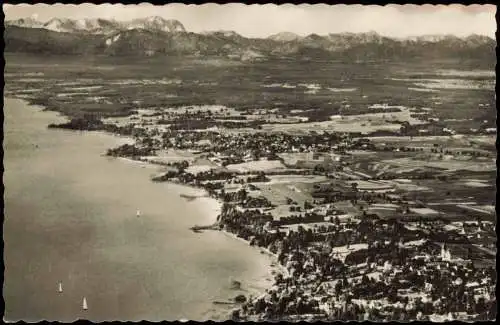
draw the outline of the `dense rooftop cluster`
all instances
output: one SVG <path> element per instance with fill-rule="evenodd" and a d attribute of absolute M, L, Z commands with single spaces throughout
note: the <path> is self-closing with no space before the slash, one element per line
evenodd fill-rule
<path fill-rule="evenodd" d="M 496 319 L 496 273 L 494 269 L 496 250 L 494 180 L 496 176 L 494 72 L 489 60 L 466 61 L 462 52 L 447 45 L 460 62 L 427 61 L 373 63 L 348 53 L 348 62 L 354 57 L 362 60 L 355 63 L 291 59 L 245 64 L 230 60 L 173 57 L 131 61 L 115 57 L 111 63 L 92 56 L 79 57 L 75 62 L 57 57 L 42 57 L 42 64 L 18 53 L 8 55 L 6 93 L 63 113 L 73 119 L 55 127 L 80 130 L 101 130 L 132 138 L 134 142 L 109 150 L 106 154 L 159 164 L 164 171 L 152 179 L 157 182 L 168 181 L 200 187 L 222 204 L 222 211 L 214 224 L 195 229 L 217 229 L 234 233 L 262 251 L 273 253 L 279 265 L 273 287 L 259 297 L 240 297 L 232 318 L 252 320 L 337 320 Z M 131 32 L 123 35 L 110 49 L 144 33 Z M 226 40 L 238 36 L 218 34 L 204 37 Z M 31 33 L 15 27 L 10 31 L 27 36 Z M 312 34 L 306 41 L 323 42 L 321 37 Z M 78 33 L 70 36 L 82 44 Z M 189 32 L 182 37 L 199 37 Z M 465 41 L 474 43 L 476 36 Z"/>
<path fill-rule="evenodd" d="M 193 172 L 189 170 L 196 160 L 166 163 L 174 169 L 158 177 L 157 181 L 172 181 L 202 187 L 213 197 L 223 202 L 222 210 L 214 227 L 233 233 L 254 245 L 275 254 L 283 270 L 275 275 L 275 285 L 261 296 L 245 300 L 231 316 L 236 319 L 261 320 L 315 320 L 401 320 L 492 319 L 496 312 L 496 273 L 493 264 L 477 265 L 476 259 L 491 259 L 491 247 L 484 238 L 495 238 L 493 222 L 479 218 L 475 221 L 450 221 L 441 215 L 431 218 L 414 213 L 428 208 L 423 201 L 414 202 L 404 193 L 367 190 L 359 187 L 355 177 L 341 177 L 336 172 L 355 170 L 347 152 L 360 151 L 415 153 L 423 152 L 464 155 L 469 153 L 433 145 L 428 148 L 380 145 L 345 133 L 326 132 L 297 135 L 280 132 L 223 132 L 219 130 L 186 130 L 135 127 L 137 153 L 129 146 L 109 152 L 131 156 L 146 156 L 162 150 L 178 150 L 191 152 L 213 164 L 208 170 Z M 308 189 L 309 199 L 300 203 L 285 195 L 278 199 L 264 195 L 262 189 L 273 182 L 273 176 L 326 176 L 326 181 L 314 182 Z M 283 169 L 238 171 L 224 168 L 263 160 L 268 161 L 279 160 L 287 166 Z M 458 178 L 448 174 L 425 171 L 419 174 L 405 175 L 408 179 L 434 179 L 444 181 Z M 300 154 L 313 163 L 299 166 L 288 163 L 282 154 Z M 389 217 L 371 211 L 371 207 L 396 205 L 395 216 Z M 403 176 L 387 173 L 385 177 L 374 175 L 370 179 L 395 179 Z M 285 214 L 276 212 L 281 205 L 287 208 Z M 478 152 L 477 156 L 489 156 L 483 152 Z M 161 123 L 169 124 L 164 115 Z"/>

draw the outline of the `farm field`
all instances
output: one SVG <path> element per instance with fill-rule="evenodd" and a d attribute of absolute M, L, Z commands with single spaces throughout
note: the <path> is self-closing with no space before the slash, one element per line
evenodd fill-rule
<path fill-rule="evenodd" d="M 402 246 L 415 252 L 440 244 L 436 239 L 447 241 L 454 258 L 469 258 L 478 268 L 490 267 L 495 239 L 489 227 L 496 223 L 496 113 L 494 99 L 494 75 L 477 66 L 457 68 L 458 62 L 431 62 L 426 66 L 413 62 L 358 63 L 310 61 L 290 66 L 286 59 L 260 62 L 236 62 L 226 59 L 177 57 L 141 58 L 135 63 L 98 57 L 73 58 L 51 57 L 44 59 L 5 53 L 6 96 L 16 97 L 61 113 L 71 121 L 66 124 L 50 126 L 82 130 L 96 130 L 119 134 L 129 140 L 127 145 L 110 150 L 107 154 L 146 164 L 161 165 L 162 173 L 153 177 L 154 182 L 168 181 L 203 188 L 203 197 L 217 199 L 222 207 L 216 223 L 208 228 L 225 224 L 225 229 L 268 251 L 277 247 L 267 244 L 282 231 L 285 236 L 309 236 L 310 243 L 302 245 L 309 258 L 328 248 L 330 259 L 348 266 L 351 280 L 362 278 L 356 267 L 365 268 L 375 242 L 383 246 L 402 240 Z M 365 271 L 378 279 L 385 265 Z M 466 222 L 483 222 L 483 227 L 467 228 Z M 408 293 L 398 293 L 402 300 Z"/>

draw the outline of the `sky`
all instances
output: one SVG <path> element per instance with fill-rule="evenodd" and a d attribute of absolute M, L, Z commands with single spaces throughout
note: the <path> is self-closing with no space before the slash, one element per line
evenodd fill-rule
<path fill-rule="evenodd" d="M 146 3 L 135 5 L 111 4 L 96 5 L 87 3 L 76 5 L 56 4 L 14 5 L 4 4 L 3 9 L 7 20 L 30 17 L 45 21 L 55 17 L 76 19 L 89 18 L 104 18 L 122 21 L 151 16 L 160 16 L 166 19 L 178 19 L 185 27 L 187 31 L 194 32 L 221 30 L 232 30 L 246 37 L 265 37 L 283 31 L 292 32 L 304 36 L 314 33 L 324 35 L 329 33 L 352 32 L 357 33 L 374 31 L 382 35 L 392 37 L 403 37 L 423 35 L 452 34 L 460 37 L 472 34 L 486 35 L 494 38 L 496 29 L 495 14 L 497 8 L 493 5 L 388 5 L 384 6 L 370 5 L 277 5 L 273 4 L 259 5 L 246 5 L 239 3 L 221 5 L 215 4 L 194 5 L 174 4 L 155 6 Z"/>

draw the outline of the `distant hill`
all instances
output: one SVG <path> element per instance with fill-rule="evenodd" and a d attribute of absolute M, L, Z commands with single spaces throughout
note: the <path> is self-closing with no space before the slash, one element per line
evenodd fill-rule
<path fill-rule="evenodd" d="M 451 59 L 478 60 L 496 63 L 495 40 L 485 36 L 473 35 L 464 38 L 448 35 L 434 35 L 397 39 L 382 36 L 374 32 L 364 33 L 342 33 L 323 35 L 312 34 L 304 37 L 288 32 L 283 32 L 262 39 L 256 38 L 247 38 L 233 31 L 218 31 L 199 33 L 188 32 L 180 21 L 154 16 L 123 22 L 104 19 L 82 19 L 78 20 L 55 18 L 43 23 L 32 18 L 7 21 L 4 36 L 6 52 L 19 52 L 57 54 L 97 54 L 137 56 L 150 55 L 187 55 L 194 56 L 215 55 L 250 61 L 276 57 L 323 59 L 337 59 L 358 61 L 371 60 Z"/>
<path fill-rule="evenodd" d="M 61 54 L 70 55 L 89 54 L 93 53 L 98 54 L 104 50 L 101 37 L 94 35 L 88 35 L 76 33 L 58 32 L 40 28 L 26 28 L 14 26 L 7 26 L 4 32 L 5 52 L 18 52 L 42 54 Z"/>
<path fill-rule="evenodd" d="M 275 41 L 286 42 L 296 41 L 302 38 L 298 35 L 294 33 L 288 32 L 281 32 L 276 34 L 275 34 L 268 37 L 268 39 Z"/>

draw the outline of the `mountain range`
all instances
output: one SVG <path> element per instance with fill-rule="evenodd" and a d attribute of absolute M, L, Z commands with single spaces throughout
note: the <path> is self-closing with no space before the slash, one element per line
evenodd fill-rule
<path fill-rule="evenodd" d="M 169 32 L 185 32 L 184 26 L 177 20 L 169 20 L 156 16 L 152 16 L 124 22 L 114 20 L 102 19 L 98 18 L 92 19 L 81 19 L 53 18 L 46 22 L 42 22 L 33 18 L 23 18 L 16 20 L 5 21 L 6 26 L 14 26 L 30 28 L 41 28 L 58 32 L 67 32 L 72 33 L 77 32 L 95 34 L 106 34 L 121 30 L 140 29 L 148 29 Z"/>
<path fill-rule="evenodd" d="M 100 54 L 122 56 L 162 55 L 221 56 L 243 60 L 255 60 L 276 57 L 353 60 L 357 61 L 421 59 L 468 59 L 496 63 L 495 49 L 497 41 L 486 36 L 472 35 L 462 38 L 450 35 L 430 35 L 401 39 L 385 37 L 374 32 L 364 33 L 342 33 L 323 35 L 312 34 L 304 37 L 290 32 L 283 32 L 264 38 L 247 38 L 233 31 L 215 31 L 199 33 L 188 32 L 180 21 L 154 16 L 123 22 L 105 19 L 70 19 L 54 18 L 44 23 L 32 18 L 5 21 L 5 52 L 22 52 L 42 54 Z"/>

